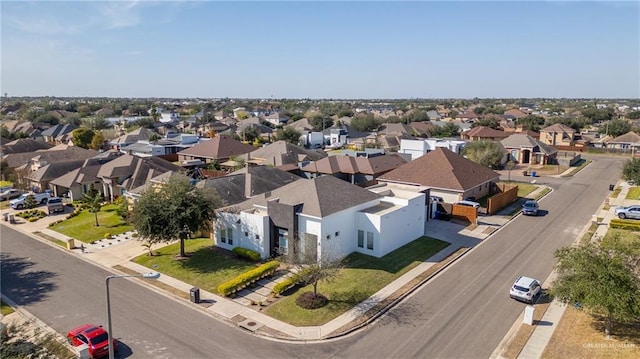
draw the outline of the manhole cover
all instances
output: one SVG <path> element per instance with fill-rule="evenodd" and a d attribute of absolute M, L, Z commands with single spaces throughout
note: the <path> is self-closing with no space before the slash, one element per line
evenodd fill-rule
<path fill-rule="evenodd" d="M 263 326 L 263 324 L 257 322 L 249 319 L 248 319 L 239 323 L 239 326 L 242 328 L 253 332 L 257 330 Z"/>

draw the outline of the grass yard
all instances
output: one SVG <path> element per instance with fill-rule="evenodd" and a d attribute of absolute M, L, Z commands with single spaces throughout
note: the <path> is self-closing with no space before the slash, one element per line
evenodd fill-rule
<path fill-rule="evenodd" d="M 14 312 L 14 309 L 3 301 L 0 301 L 0 311 L 3 316 L 10 314 Z"/>
<path fill-rule="evenodd" d="M 635 200 L 640 199 L 640 187 L 634 186 L 635 187 L 630 187 L 625 199 Z"/>
<path fill-rule="evenodd" d="M 86 210 L 82 211 L 79 215 L 63 221 L 49 228 L 58 232 L 75 239 L 88 243 L 104 238 L 106 233 L 114 235 L 130 231 L 134 229 L 132 225 L 126 223 L 116 212 L 117 205 L 110 204 L 103 206 L 98 215 L 98 220 L 99 226 L 95 227 L 95 214 L 91 213 Z"/>
<path fill-rule="evenodd" d="M 597 317 L 593 317 L 584 311 L 576 309 L 572 306 L 568 306 L 541 358 L 575 358 L 588 359 L 592 358 L 631 359 L 640 357 L 640 324 L 630 325 L 614 324 L 611 338 L 607 339 L 604 333 L 604 321 Z"/>
<path fill-rule="evenodd" d="M 299 289 L 287 295 L 281 295 L 280 299 L 267 307 L 263 312 L 279 320 L 298 326 L 311 326 L 324 324 L 349 310 L 428 258 L 447 247 L 448 243 L 427 237 L 422 237 L 381 258 L 377 258 L 357 253 L 353 253 L 347 257 L 346 265 L 335 280 L 328 283 L 323 281 L 318 284 L 318 292 L 326 296 L 330 300 L 327 305 L 319 309 L 309 310 L 298 307 L 295 302 L 296 298 L 304 292 L 314 290 L 311 285 Z"/>
<path fill-rule="evenodd" d="M 154 270 L 213 293 L 217 293 L 217 287 L 222 283 L 238 275 L 256 267 L 257 263 L 241 260 L 232 255 L 224 254 L 212 246 L 212 240 L 207 238 L 185 240 L 185 251 L 192 255 L 187 259 L 176 261 L 175 257 L 179 252 L 179 243 L 175 243 L 153 251 L 155 256 L 142 255 L 133 259 L 134 262 Z"/>

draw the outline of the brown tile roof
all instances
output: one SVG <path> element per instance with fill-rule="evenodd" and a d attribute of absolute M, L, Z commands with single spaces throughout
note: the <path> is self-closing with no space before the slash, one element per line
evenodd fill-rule
<path fill-rule="evenodd" d="M 53 147 L 53 145 L 43 141 L 40 141 L 27 138 L 23 138 L 8 142 L 2 142 L 1 150 L 2 154 L 33 152 L 39 150 L 48 149 Z"/>
<path fill-rule="evenodd" d="M 609 143 L 640 143 L 640 135 L 636 134 L 636 133 L 632 131 L 614 138 L 609 141 Z"/>
<path fill-rule="evenodd" d="M 255 147 L 230 138 L 226 136 L 217 136 L 209 140 L 195 145 L 182 151 L 178 152 L 178 155 L 185 155 L 195 157 L 211 159 L 226 159 L 251 152 L 256 149 Z"/>
<path fill-rule="evenodd" d="M 263 147 L 256 149 L 249 153 L 242 156 L 243 159 L 262 165 L 266 165 L 279 166 L 287 164 L 297 164 L 304 161 L 315 161 L 327 157 L 327 155 L 324 151 L 308 150 L 296 145 L 280 140 Z"/>
<path fill-rule="evenodd" d="M 40 160 L 50 163 L 81 159 L 87 159 L 97 155 L 99 153 L 94 150 L 85 149 L 75 146 L 58 145 L 47 150 L 40 150 L 33 152 L 16 153 L 4 155 L 2 159 L 7 161 L 9 168 L 15 168 L 30 162 L 30 160 L 37 157 Z"/>
<path fill-rule="evenodd" d="M 575 133 L 576 131 L 572 128 L 563 124 L 559 123 L 555 123 L 540 130 L 540 132 L 545 132 L 566 133 Z"/>
<path fill-rule="evenodd" d="M 328 157 L 311 163 L 301 168 L 302 171 L 315 173 L 330 174 L 344 173 L 349 174 L 355 174 L 359 173 L 373 175 L 384 173 L 399 167 L 407 161 L 397 154 L 392 155 L 385 155 L 368 158 L 364 157 L 356 157 L 345 155 L 337 155 Z"/>
<path fill-rule="evenodd" d="M 477 126 L 464 133 L 464 137 L 468 137 L 469 138 L 473 137 L 482 138 L 506 138 L 511 134 L 508 134 L 503 131 L 496 130 L 492 128 L 484 126 Z"/>
<path fill-rule="evenodd" d="M 444 148 L 438 148 L 402 166 L 379 177 L 377 180 L 427 186 L 434 188 L 449 189 L 460 191 L 464 191 L 472 188 L 489 181 L 497 181 L 501 175 L 487 167 L 478 164 Z"/>
<path fill-rule="evenodd" d="M 509 115 L 513 116 L 518 119 L 521 118 L 525 117 L 528 115 L 522 111 L 518 109 L 511 109 L 504 112 L 504 115 Z"/>

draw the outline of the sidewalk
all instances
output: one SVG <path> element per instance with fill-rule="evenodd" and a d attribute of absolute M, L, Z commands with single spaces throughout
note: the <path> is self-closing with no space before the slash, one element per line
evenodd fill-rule
<path fill-rule="evenodd" d="M 511 220 L 507 215 L 521 204 L 516 202 L 495 216 L 481 216 L 477 225 L 465 225 L 452 222 L 434 220 L 424 223 L 430 236 L 452 244 L 422 263 L 347 312 L 322 326 L 298 327 L 271 318 L 243 301 L 237 301 L 200 289 L 200 303 L 193 305 L 214 317 L 228 321 L 240 327 L 265 337 L 297 341 L 316 341 L 346 334 L 361 327 L 378 316 L 374 315 L 363 322 L 363 313 L 397 295 L 399 290 L 433 267 L 461 249 L 466 251 L 477 245 Z M 146 252 L 140 243 L 127 234 L 122 234 L 111 240 L 104 240 L 92 245 L 85 244 L 83 249 L 75 248 L 70 251 L 83 259 L 101 266 L 112 272 L 124 274 L 113 267 L 119 266 L 138 273 L 148 272 L 149 268 L 133 263 L 131 259 Z M 18 218 L 18 223 L 9 226 L 42 240 L 42 235 L 53 237 L 66 243 L 70 238 L 47 228 L 48 223 L 61 218 L 57 216 L 48 216 L 36 222 L 28 222 Z M 184 298 L 188 298 L 193 285 L 162 274 L 158 281 L 185 294 L 183 298 L 154 287 L 159 291 L 175 300 L 184 302 Z M 533 199 L 545 188 L 541 187 L 528 196 Z M 420 286 L 421 282 L 402 295 L 398 300 L 409 294 L 414 289 Z M 44 241 L 61 250 L 67 250 L 46 240 Z M 153 287 L 151 283 L 143 282 L 142 284 Z"/>

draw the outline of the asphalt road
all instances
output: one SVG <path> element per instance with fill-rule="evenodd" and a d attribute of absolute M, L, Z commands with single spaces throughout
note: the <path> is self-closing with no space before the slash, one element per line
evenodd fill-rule
<path fill-rule="evenodd" d="M 572 178 L 559 180 L 539 178 L 556 190 L 541 201 L 540 208 L 545 214 L 537 217 L 518 217 L 390 311 L 382 318 L 361 332 L 335 341 L 317 344 L 290 344 L 262 339 L 220 322 L 188 304 L 178 302 L 127 279 L 112 280 L 110 284 L 114 335 L 122 340 L 120 357 L 149 358 L 277 358 L 287 357 L 308 358 L 488 358 L 526 305 L 508 298 L 508 289 L 517 275 L 523 274 L 545 280 L 555 264 L 553 253 L 555 249 L 572 243 L 590 221 L 608 193 L 608 185 L 616 182 L 620 174 L 622 160 L 598 157 L 596 161 Z M 6 227 L 1 226 L 1 289 L 4 294 L 62 334 L 75 325 L 87 322 L 106 324 L 106 298 L 104 281 L 109 272 Z"/>

